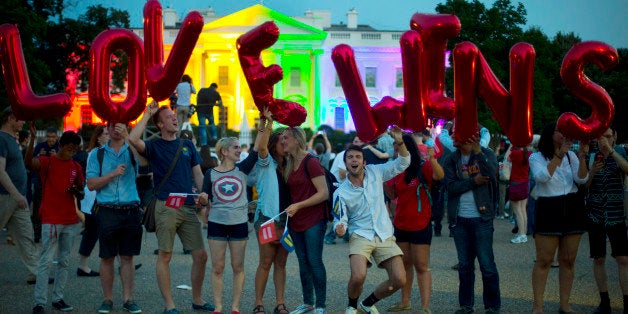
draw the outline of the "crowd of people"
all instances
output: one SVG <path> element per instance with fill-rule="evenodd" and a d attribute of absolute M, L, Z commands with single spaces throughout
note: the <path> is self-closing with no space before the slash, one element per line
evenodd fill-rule
<path fill-rule="evenodd" d="M 106 314 L 114 310 L 113 288 L 116 260 L 122 288 L 121 308 L 133 314 L 143 311 L 134 300 L 135 256 L 140 255 L 143 213 L 154 203 L 157 248 L 156 277 L 166 314 L 179 313 L 171 291 L 170 265 L 176 235 L 191 256 L 192 310 L 238 314 L 245 280 L 244 261 L 251 219 L 256 232 L 272 220 L 278 238 L 268 242 L 258 241 L 259 262 L 255 275 L 255 313 L 326 313 L 327 276 L 323 255 L 324 247 L 340 240 L 348 242 L 349 278 L 345 313 L 379 313 L 376 303 L 400 290 L 399 302 L 386 310 L 431 313 L 430 245 L 434 236 L 442 236 L 442 219 L 446 216 L 457 254 L 459 314 L 475 312 L 475 262 L 480 263 L 484 313 L 500 313 L 501 305 L 499 275 L 493 250 L 494 218 L 514 216 L 513 245 L 525 243 L 532 234 L 537 256 L 531 273 L 534 313 L 543 313 L 543 300 L 550 267 L 559 266 L 560 313 L 572 313 L 569 301 L 574 277 L 574 264 L 582 234 L 589 231 L 590 254 L 601 301 L 595 313 L 611 313 L 605 264 L 607 238 L 618 267 L 625 314 L 628 306 L 628 242 L 626 234 L 626 176 L 628 169 L 626 146 L 616 145 L 618 135 L 612 128 L 590 143 L 574 143 L 559 132 L 554 124 L 546 126 L 528 147 L 512 147 L 506 138 L 493 137 L 493 146 L 487 129 L 480 126 L 477 135 L 462 143 L 455 139 L 453 122 L 446 123 L 439 135 L 432 130 L 407 134 L 395 126 L 375 141 L 365 144 L 358 136 L 341 151 L 335 153 L 325 131 L 316 132 L 308 139 L 303 129 L 297 127 L 273 130 L 273 116 L 266 109 L 261 115 L 255 142 L 246 156 L 237 137 L 216 138 L 215 129 L 200 131 L 200 154 L 192 133 L 180 128 L 186 119 L 189 99 L 181 95 L 196 92 L 190 80 L 184 79 L 177 90 L 181 102 L 175 109 L 152 102 L 134 127 L 112 121 L 96 128 L 87 148 L 83 151 L 79 134 L 48 129 L 45 141 L 35 146 L 36 130 L 31 122 L 28 135 L 19 137 L 25 122 L 16 118 L 9 107 L 3 112 L 0 133 L 0 227 L 6 227 L 29 273 L 28 284 L 35 284 L 33 313 L 43 313 L 48 301 L 48 285 L 52 283 L 52 307 L 63 312 L 74 310 L 63 298 L 74 237 L 82 230 L 77 276 L 100 276 L 103 300 L 97 312 Z M 292 246 L 297 256 L 303 303 L 290 310 L 285 302 L 286 266 Z M 387 271 L 387 279 L 362 296 L 368 268 L 373 263 Z M 225 257 L 229 257 L 233 276 L 230 310 L 223 305 Z M 272 267 L 276 302 L 266 309 L 263 300 Z M 213 303 L 203 299 L 203 285 L 209 257 L 211 265 L 210 278 Z M 171 193 L 185 194 L 184 204 L 175 211 L 167 202 Z M 97 241 L 99 245 L 100 264 L 97 272 L 87 264 Z M 159 129 L 159 137 L 145 140 L 144 131 L 151 121 Z M 411 299 L 415 274 L 421 307 L 412 309 Z M 220 104 L 213 85 L 205 96 L 213 106 Z M 56 270 L 51 278 L 49 266 L 54 258 Z M 213 126 L 212 112 L 203 110 L 207 118 Z M 215 139 L 213 153 L 205 144 Z M 331 187 L 327 174 L 336 177 Z M 254 216 L 248 217 L 252 203 Z M 283 242 L 289 236 L 291 246 Z"/>

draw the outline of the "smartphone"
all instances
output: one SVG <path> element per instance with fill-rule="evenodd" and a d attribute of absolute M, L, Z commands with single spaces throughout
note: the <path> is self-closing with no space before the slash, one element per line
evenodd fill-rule
<path fill-rule="evenodd" d="M 321 135 L 325 132 L 323 131 L 318 131 L 316 133 L 319 135 Z"/>
<path fill-rule="evenodd" d="M 603 161 L 604 159 L 604 155 L 600 152 L 598 152 L 595 156 L 595 162 Z"/>

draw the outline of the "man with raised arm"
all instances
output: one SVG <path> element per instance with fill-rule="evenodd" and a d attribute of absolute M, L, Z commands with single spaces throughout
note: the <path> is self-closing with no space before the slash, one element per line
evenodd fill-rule
<path fill-rule="evenodd" d="M 348 285 L 348 304 L 345 313 L 350 314 L 357 313 L 358 307 L 362 312 L 379 314 L 374 304 L 380 300 L 391 295 L 405 284 L 406 276 L 402 259 L 402 250 L 397 246 L 393 233 L 393 226 L 386 207 L 384 198 L 383 183 L 405 170 L 410 163 L 410 157 L 402 139 L 402 131 L 398 128 L 393 128 L 391 134 L 399 148 L 399 158 L 383 164 L 367 165 L 362 148 L 353 144 L 345 151 L 344 158 L 347 173 L 347 180 L 342 183 L 334 194 L 334 227 L 337 234 L 341 237 L 349 230 L 351 234 L 349 248 L 351 275 Z M 389 278 L 378 285 L 374 292 L 358 304 L 358 299 L 362 291 L 367 271 L 368 264 L 371 257 L 381 267 L 386 269 Z"/>
<path fill-rule="evenodd" d="M 191 273 L 192 293 L 193 297 L 192 308 L 196 310 L 213 311 L 215 307 L 202 299 L 202 286 L 205 275 L 207 256 L 201 229 L 201 224 L 197 217 L 194 199 L 188 196 L 183 207 L 177 210 L 166 206 L 165 201 L 170 193 L 185 193 L 192 194 L 193 181 L 199 191 L 202 187 L 203 177 L 200 166 L 201 158 L 194 145 L 190 140 L 179 139 L 177 135 L 179 128 L 176 114 L 166 106 L 159 107 L 157 102 L 152 102 L 147 108 L 143 116 L 129 135 L 129 141 L 139 154 L 147 158 L 153 171 L 153 177 L 155 189 L 160 186 L 170 167 L 172 162 L 176 162 L 173 169 L 156 196 L 157 202 L 155 209 L 156 234 L 158 242 L 157 277 L 158 285 L 165 303 L 165 309 L 164 314 L 174 314 L 179 313 L 175 306 L 170 288 L 171 284 L 171 279 L 169 266 L 172 256 L 175 234 L 178 234 L 185 250 L 190 250 L 193 259 Z M 150 141 L 145 141 L 141 139 L 148 122 L 151 118 L 160 131 L 160 137 Z M 178 157 L 174 160 L 179 150 Z"/>

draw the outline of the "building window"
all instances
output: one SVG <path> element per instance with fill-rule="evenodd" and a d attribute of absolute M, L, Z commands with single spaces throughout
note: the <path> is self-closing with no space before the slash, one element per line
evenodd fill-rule
<path fill-rule="evenodd" d="M 290 70 L 290 87 L 297 87 L 297 88 L 301 86 L 301 73 L 300 68 L 296 67 L 291 67 Z"/>
<path fill-rule="evenodd" d="M 344 115 L 345 117 L 345 111 L 343 107 L 335 107 L 334 110 L 334 129 L 339 130 L 344 130 L 345 128 L 345 120 Z"/>
<path fill-rule="evenodd" d="M 228 86 L 229 84 L 229 67 L 227 66 L 219 66 L 218 69 L 218 85 L 221 86 Z"/>
<path fill-rule="evenodd" d="M 402 68 L 395 68 L 396 78 L 395 88 L 403 88 L 403 72 Z"/>
<path fill-rule="evenodd" d="M 371 88 L 376 87 L 376 83 L 377 75 L 376 77 L 377 68 L 375 67 L 366 67 L 365 70 L 365 85 L 367 88 Z"/>

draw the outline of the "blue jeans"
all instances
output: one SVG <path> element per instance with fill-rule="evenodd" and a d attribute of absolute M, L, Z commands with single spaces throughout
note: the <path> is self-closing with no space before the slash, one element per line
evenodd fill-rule
<path fill-rule="evenodd" d="M 457 222 L 453 229 L 454 239 L 458 257 L 459 265 L 459 305 L 473 308 L 474 304 L 474 289 L 475 275 L 474 268 L 476 256 L 477 257 L 482 275 L 483 287 L 483 300 L 485 309 L 500 309 L 501 305 L 498 271 L 494 260 L 493 245 L 493 235 L 494 229 L 492 220 L 482 220 L 482 218 L 469 218 L 457 217 Z"/>
<path fill-rule="evenodd" d="M 217 136 L 216 131 L 216 127 L 214 122 L 213 107 L 212 107 L 209 114 L 197 112 L 197 115 L 199 123 L 199 141 L 201 146 L 207 145 L 207 129 L 206 122 L 208 122 L 210 133 L 211 138 L 216 138 Z"/>
<path fill-rule="evenodd" d="M 326 230 L 327 220 L 322 220 L 303 232 L 297 232 L 290 230 L 299 264 L 300 278 L 302 286 L 303 304 L 314 305 L 318 308 L 326 308 L 326 270 L 322 260 L 323 242 L 323 238 Z M 316 295 L 316 302 L 314 302 L 314 291 Z"/>

